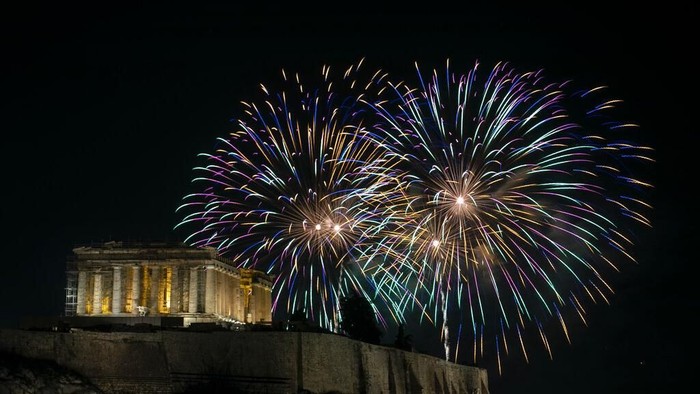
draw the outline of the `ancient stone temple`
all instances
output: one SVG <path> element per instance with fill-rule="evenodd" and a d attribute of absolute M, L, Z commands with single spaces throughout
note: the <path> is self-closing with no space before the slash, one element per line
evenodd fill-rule
<path fill-rule="evenodd" d="M 219 255 L 214 248 L 200 248 L 163 244 L 127 244 L 119 242 L 110 242 L 95 246 L 75 247 L 67 265 L 66 316 L 87 317 L 111 317 L 127 323 L 123 318 L 138 318 L 179 317 L 183 327 L 195 322 L 271 323 L 271 296 L 272 278 L 261 271 L 237 268 L 228 260 Z"/>

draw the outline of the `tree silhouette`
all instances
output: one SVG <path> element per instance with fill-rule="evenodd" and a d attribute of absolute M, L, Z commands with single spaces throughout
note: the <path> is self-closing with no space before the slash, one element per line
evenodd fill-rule
<path fill-rule="evenodd" d="M 287 321 L 287 325 L 286 329 L 289 331 L 309 331 L 310 326 L 305 309 L 298 309 L 290 315 Z"/>
<path fill-rule="evenodd" d="M 412 335 L 408 334 L 409 335 L 405 334 L 404 324 L 399 324 L 398 330 L 394 344 L 395 347 L 406 351 L 412 351 Z"/>
<path fill-rule="evenodd" d="M 302 321 L 304 322 L 308 320 L 306 312 L 303 308 L 299 308 L 294 312 L 290 315 L 289 320 L 292 321 Z"/>
<path fill-rule="evenodd" d="M 374 344 L 379 344 L 383 334 L 377 325 L 376 317 L 375 313 L 367 299 L 357 294 L 344 297 L 340 300 L 340 310 L 341 318 L 340 327 L 350 338 Z"/>

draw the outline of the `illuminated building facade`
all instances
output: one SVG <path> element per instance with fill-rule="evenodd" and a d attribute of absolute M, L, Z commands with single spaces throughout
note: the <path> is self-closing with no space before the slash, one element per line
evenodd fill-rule
<path fill-rule="evenodd" d="M 261 271 L 236 268 L 230 261 L 220 256 L 214 248 L 197 248 L 178 245 L 154 244 L 124 244 L 120 242 L 109 242 L 101 245 L 77 247 L 73 249 L 73 256 L 68 260 L 66 298 L 66 316 L 117 317 L 182 317 L 185 327 L 195 322 L 266 323 L 271 323 L 271 296 L 272 278 Z"/>

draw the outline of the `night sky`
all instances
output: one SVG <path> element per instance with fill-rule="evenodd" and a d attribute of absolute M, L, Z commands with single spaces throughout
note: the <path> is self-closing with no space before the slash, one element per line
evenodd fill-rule
<path fill-rule="evenodd" d="M 466 7 L 463 11 L 432 12 L 427 9 L 388 8 L 367 13 L 352 9 L 353 3 L 338 4 L 340 11 L 313 15 L 291 7 L 245 8 L 220 4 L 188 6 L 163 3 L 125 7 L 98 5 L 77 5 L 33 3 L 2 13 L 2 195 L 1 214 L 4 245 L 0 283 L 2 326 L 15 327 L 22 316 L 63 313 L 65 260 L 74 245 L 93 242 L 182 240 L 172 230 L 179 218 L 174 213 L 188 189 L 197 153 L 211 151 L 216 137 L 227 135 L 232 128 L 231 119 L 242 113 L 240 102 L 258 94 L 258 84 L 278 80 L 281 68 L 316 74 L 324 64 L 343 68 L 363 58 L 396 76 L 415 77 L 413 62 L 442 66 L 448 57 L 453 65 L 470 67 L 476 59 L 487 65 L 503 60 L 523 69 L 543 69 L 552 80 L 571 79 L 588 86 L 607 85 L 613 94 L 623 99 L 625 113 L 642 126 L 638 141 L 654 147 L 657 162 L 646 178 L 656 186 L 651 196 L 653 229 L 642 230 L 637 250 L 638 265 L 625 265 L 618 277 L 608 278 L 617 292 L 609 304 L 590 308 L 588 327 L 572 327 L 572 343 L 553 340 L 554 361 L 536 353 L 527 365 L 519 357 L 505 362 L 503 376 L 489 369 L 492 393 L 643 393 L 678 392 L 681 383 L 689 380 L 691 356 L 697 354 L 696 321 L 700 306 L 690 263 L 691 247 L 698 244 L 692 186 L 695 182 L 698 139 L 694 94 L 697 74 L 689 57 L 698 44 L 689 37 L 697 13 L 689 6 L 666 8 L 666 3 L 622 10 L 599 6 Z M 438 356 L 442 355 L 436 329 L 413 327 L 416 349 Z"/>

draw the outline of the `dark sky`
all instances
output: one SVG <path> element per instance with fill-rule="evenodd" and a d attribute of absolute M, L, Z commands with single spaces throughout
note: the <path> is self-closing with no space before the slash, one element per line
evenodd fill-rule
<path fill-rule="evenodd" d="M 241 112 L 239 102 L 257 94 L 258 83 L 277 79 L 282 68 L 316 73 L 323 64 L 348 66 L 362 57 L 392 73 L 414 78 L 413 63 L 443 64 L 448 57 L 457 65 L 506 61 L 526 69 L 544 69 L 550 77 L 607 86 L 625 101 L 625 111 L 642 126 L 641 142 L 655 147 L 657 162 L 647 179 L 654 182 L 652 228 L 638 247 L 639 265 L 627 267 L 611 281 L 617 292 L 610 304 L 591 308 L 588 328 L 576 328 L 572 343 L 554 343 L 554 361 L 539 356 L 526 365 L 520 360 L 507 361 L 503 376 L 489 369 L 492 393 L 619 393 L 674 392 L 690 373 L 689 360 L 698 351 L 694 322 L 700 309 L 690 265 L 691 246 L 698 242 L 691 196 L 696 172 L 693 152 L 699 144 L 694 109 L 689 108 L 697 74 L 689 57 L 697 45 L 689 35 L 698 13 L 689 6 L 667 7 L 666 2 L 622 10 L 588 3 L 584 6 L 465 7 L 462 11 L 436 12 L 396 8 L 363 12 L 350 9 L 351 3 L 338 4 L 339 11 L 323 14 L 302 13 L 298 8 L 273 6 L 241 9 L 231 5 L 173 5 L 166 2 L 127 7 L 99 5 L 31 4 L 2 13 L 2 175 L 1 215 L 5 248 L 0 279 L 1 323 L 13 327 L 23 315 L 60 315 L 64 303 L 64 260 L 75 244 L 113 240 L 178 240 L 171 231 L 178 219 L 173 212 L 188 189 L 196 154 L 211 150 L 216 137 L 228 134 L 231 118 Z M 418 349 L 440 355 L 439 345 L 431 348 L 428 329 L 413 331 Z"/>

